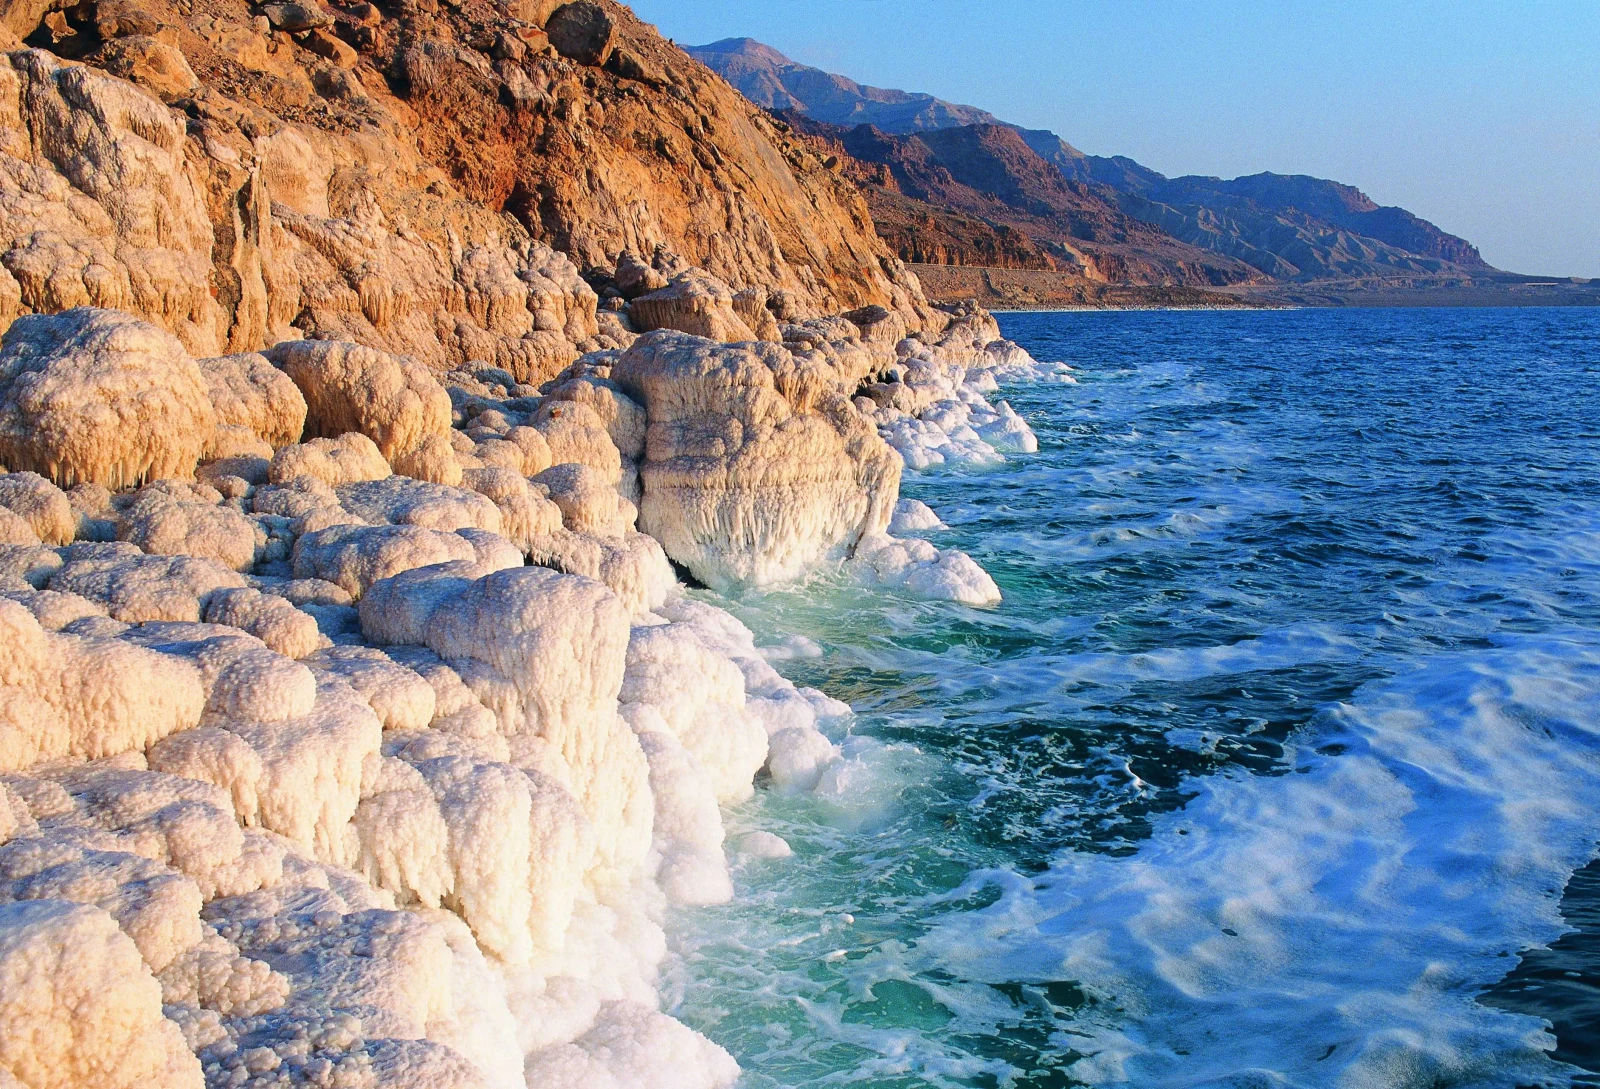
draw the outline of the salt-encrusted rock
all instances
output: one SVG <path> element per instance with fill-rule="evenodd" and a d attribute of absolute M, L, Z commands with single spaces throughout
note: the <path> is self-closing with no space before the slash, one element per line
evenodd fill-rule
<path fill-rule="evenodd" d="M 30 315 L 16 320 L 0 342 L 0 462 L 15 470 L 35 471 L 64 487 L 87 481 L 118 489 L 158 478 L 190 479 L 215 428 L 214 414 L 200 370 L 174 335 L 125 313 L 83 307 L 52 315 Z"/>
<path fill-rule="evenodd" d="M 571 531 L 615 538 L 622 536 L 632 528 L 636 514 L 631 503 L 623 499 L 598 471 L 584 464 L 569 463 L 555 465 L 534 477 L 532 482 L 547 489 L 550 499 L 561 512 L 563 524 Z"/>
<path fill-rule="evenodd" d="M 501 533 L 525 553 L 534 549 L 541 538 L 562 528 L 563 515 L 560 507 L 550 500 L 544 492 L 531 486 L 527 478 L 506 468 L 493 467 L 465 471 L 462 484 L 492 501 L 500 512 Z"/>
<path fill-rule="evenodd" d="M 205 380 L 219 429 L 230 427 L 241 429 L 266 443 L 271 450 L 298 442 L 304 429 L 307 410 L 305 399 L 292 379 L 257 352 L 197 360 Z M 210 457 L 226 456 L 219 453 L 207 452 Z"/>
<path fill-rule="evenodd" d="M 736 292 L 733 297 L 734 310 L 756 336 L 760 340 L 779 342 L 783 339 L 780 326 L 768 306 L 769 293 L 764 287 L 752 286 Z"/>
<path fill-rule="evenodd" d="M 949 600 L 976 606 L 997 605 L 1003 598 L 992 577 L 965 553 L 958 550 L 939 550 L 929 542 L 916 539 L 900 540 L 882 534 L 862 540 L 852 565 L 871 582 L 904 588 L 918 596 L 935 600 Z"/>
<path fill-rule="evenodd" d="M 667 286 L 667 278 L 637 255 L 625 250 L 618 258 L 614 278 L 618 289 L 626 299 L 631 299 L 660 290 Z"/>
<path fill-rule="evenodd" d="M 63 558 L 60 549 L 38 544 L 0 544 L 0 583 L 17 583 L 37 589 L 44 589 L 49 580 L 63 565 Z"/>
<path fill-rule="evenodd" d="M 205 715 L 276 721 L 300 717 L 310 713 L 316 697 L 316 680 L 309 668 L 270 650 L 260 641 L 237 630 L 219 625 L 157 622 L 139 625 L 121 636 L 123 640 L 189 662 L 198 670 L 205 697 Z"/>
<path fill-rule="evenodd" d="M 104 606 L 113 618 L 128 623 L 147 621 L 198 621 L 205 605 L 215 591 L 247 585 L 241 575 L 210 559 L 186 556 L 149 556 L 128 542 L 106 544 L 80 543 L 65 549 L 64 562 L 49 577 L 51 590 L 77 593 Z"/>
<path fill-rule="evenodd" d="M 159 1086 L 175 1089 L 202 1089 L 201 1066 L 186 1044 L 178 1026 L 162 1016 L 162 991 L 132 942 L 103 910 L 46 898 L 0 906 L 0 1067 L 30 1089 L 75 1089 L 80 1086 L 131 1089 Z"/>
<path fill-rule="evenodd" d="M 441 604 L 463 594 L 472 583 L 492 572 L 474 560 L 449 562 L 412 569 L 374 583 L 360 601 L 359 608 L 363 633 L 370 641 L 379 644 L 421 645 L 425 643 L 428 621 Z"/>
<path fill-rule="evenodd" d="M 370 706 L 386 730 L 417 730 L 428 726 L 434 717 L 436 701 L 432 687 L 419 675 L 394 663 L 383 651 L 373 647 L 343 646 L 319 650 L 304 661 L 319 676 L 333 676 L 344 682 Z"/>
<path fill-rule="evenodd" d="M 599 581 L 616 594 L 631 614 L 638 615 L 660 606 L 676 583 L 676 579 L 666 555 L 657 540 L 645 534 L 628 532 L 619 537 L 603 537 L 558 527 L 535 538 L 528 552 L 529 562 L 571 574 L 580 575 Z"/>
<path fill-rule="evenodd" d="M 621 479 L 622 465 L 620 452 L 611 437 L 609 429 L 597 411 L 587 404 L 564 400 L 550 400 L 541 405 L 531 424 L 543 436 L 550 452 L 550 464 L 557 465 L 573 463 L 586 465 L 595 470 L 609 483 L 614 485 Z M 537 473 L 525 460 L 524 472 L 531 476 Z"/>
<path fill-rule="evenodd" d="M 213 560 L 233 570 L 248 571 L 255 561 L 258 545 L 255 526 L 237 510 L 201 495 L 206 489 L 204 485 L 195 488 L 173 481 L 160 481 L 141 489 L 131 506 L 124 511 L 116 534 L 119 540 L 131 542 L 150 555 L 185 555 Z"/>
<path fill-rule="evenodd" d="M 897 504 L 889 528 L 890 534 L 896 534 L 923 531 L 944 528 L 944 523 L 928 505 L 918 500 L 910 499 L 901 499 Z"/>
<path fill-rule="evenodd" d="M 27 472 L 0 474 L 0 508 L 5 508 L 24 521 L 35 536 L 36 541 L 52 545 L 64 545 L 73 542 L 77 532 L 77 518 L 67 495 L 37 473 Z"/>
<path fill-rule="evenodd" d="M 505 435 L 505 441 L 512 443 L 518 447 L 522 454 L 522 464 L 520 472 L 526 475 L 534 475 L 547 468 L 554 463 L 552 452 L 545 434 L 539 430 L 528 426 L 512 427 Z"/>
<path fill-rule="evenodd" d="M 497 572 L 470 584 L 460 596 L 443 602 L 425 625 L 428 647 L 447 660 L 469 660 L 483 667 L 466 680 L 478 692 L 495 691 L 494 707 L 516 750 L 519 735 L 541 740 L 565 761 L 571 791 L 595 826 L 597 851 L 604 861 L 624 875 L 639 865 L 648 849 L 651 814 L 647 764 L 635 738 L 616 713 L 628 636 L 628 616 L 620 600 L 600 583 L 583 578 L 532 567 Z"/>
<path fill-rule="evenodd" d="M 66 721 L 54 707 L 27 689 L 0 685 L 0 773 L 23 771 L 37 763 L 62 759 L 70 753 L 72 739 Z"/>
<path fill-rule="evenodd" d="M 493 501 L 472 490 L 424 482 L 400 475 L 394 475 L 381 480 L 346 484 L 334 488 L 340 504 L 360 520 L 372 524 L 410 525 L 448 531 L 472 528 L 498 534 L 502 527 L 500 513 Z"/>
<path fill-rule="evenodd" d="M 37 532 L 28 521 L 6 508 L 0 506 L 0 545 L 10 545 L 25 546 L 38 545 L 40 541 Z"/>
<path fill-rule="evenodd" d="M 739 1065 L 725 1050 L 675 1020 L 648 1006 L 620 1001 L 605 1004 L 591 1029 L 573 1042 L 536 1053 L 528 1059 L 526 1074 L 529 1085 L 604 1086 L 629 1084 L 638 1069 L 673 1070 L 686 1086 L 722 1089 L 733 1084 L 739 1076 Z"/>
<path fill-rule="evenodd" d="M 599 418 L 622 456 L 636 461 L 644 453 L 647 423 L 645 409 L 623 393 L 612 380 L 588 375 L 581 375 L 560 382 L 548 388 L 547 397 L 552 401 L 563 400 L 585 405 Z"/>
<path fill-rule="evenodd" d="M 616 361 L 612 378 L 650 413 L 647 452 L 641 467 L 640 527 L 660 541 L 669 555 L 710 585 L 764 584 L 794 578 L 816 562 L 845 555 L 863 537 L 886 529 L 897 495 L 901 461 L 824 374 L 800 364 L 784 347 L 767 344 L 724 346 L 672 332 L 646 335 Z"/>
<path fill-rule="evenodd" d="M 204 693 L 197 670 L 192 665 L 115 639 L 99 639 L 46 632 L 28 610 L 11 600 L 0 600 L 0 684 L 22 689 L 48 702 L 63 722 L 70 739 L 66 752 L 71 755 L 92 759 L 141 750 L 170 733 L 197 725 L 204 705 Z"/>
<path fill-rule="evenodd" d="M 220 590 L 212 594 L 203 612 L 203 620 L 208 624 L 227 625 L 240 629 L 257 638 L 274 651 L 291 659 L 302 658 L 318 649 L 322 641 L 314 619 L 283 597 L 263 593 L 251 588 L 232 588 Z"/>
<path fill-rule="evenodd" d="M 665 288 L 636 298 L 629 305 L 629 316 L 633 327 L 640 332 L 670 329 L 721 342 L 745 342 L 759 339 L 735 308 L 734 294 L 725 283 L 696 268 L 674 275 Z"/>
<path fill-rule="evenodd" d="M 745 717 L 745 679 L 736 664 L 704 642 L 690 624 L 668 624 L 633 627 L 628 645 L 626 674 L 618 698 L 625 704 L 649 705 L 656 713 L 661 727 L 682 744 L 708 776 L 720 803 L 740 802 L 752 794 L 752 779 L 767 759 L 767 733 L 760 723 Z M 636 731 L 642 727 L 637 719 L 630 719 Z"/>
<path fill-rule="evenodd" d="M 0 591 L 0 596 L 4 596 L 28 608 L 46 631 L 57 632 L 83 617 L 106 615 L 106 609 L 99 604 L 74 593 L 45 590 L 18 590 Z"/>
<path fill-rule="evenodd" d="M 384 479 L 393 472 L 388 462 L 372 440 L 357 432 L 350 432 L 333 439 L 320 437 L 307 442 L 280 447 L 272 457 L 267 474 L 269 481 L 275 484 L 286 484 L 303 477 L 310 477 L 331 487 L 362 481 Z"/>
<path fill-rule="evenodd" d="M 340 864 L 352 861 L 354 844 L 344 834 L 359 804 L 363 762 L 380 751 L 383 725 L 367 703 L 336 678 L 321 678 L 318 683 L 316 701 L 310 714 L 298 718 L 274 721 L 219 720 L 216 724 L 244 740 L 260 759 L 262 772 L 256 786 L 260 824 L 302 846 L 320 859 Z"/>
<path fill-rule="evenodd" d="M 263 765 L 260 755 L 236 734 L 216 727 L 202 726 L 169 736 L 151 747 L 146 756 L 151 769 L 214 785 L 227 792 L 239 821 L 247 827 L 258 826 L 260 809 L 258 787 L 263 775 Z"/>
<path fill-rule="evenodd" d="M 357 599 L 374 583 L 410 569 L 453 561 L 475 561 L 478 555 L 470 541 L 459 534 L 413 526 L 365 526 L 343 525 L 308 533 L 297 540 L 293 552 L 293 570 L 296 578 L 315 578 L 336 584 Z"/>
<path fill-rule="evenodd" d="M 699 760 L 667 729 L 657 728 L 659 716 L 652 718 L 642 713 L 629 720 L 649 761 L 651 794 L 654 802 L 653 843 L 662 860 L 656 879 L 671 902 L 687 905 L 726 903 L 734 895 L 722 846 L 724 834 L 715 785 Z"/>
<path fill-rule="evenodd" d="M 330 438 L 356 431 L 371 438 L 396 472 L 424 479 L 439 479 L 447 470 L 451 409 L 449 397 L 427 368 L 409 359 L 355 344 L 323 340 L 283 342 L 268 351 L 266 356 L 296 383 L 307 402 L 306 432 L 309 436 Z"/>

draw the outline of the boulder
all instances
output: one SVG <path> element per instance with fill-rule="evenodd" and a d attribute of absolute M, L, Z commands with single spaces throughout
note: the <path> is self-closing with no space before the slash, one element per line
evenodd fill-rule
<path fill-rule="evenodd" d="M 452 402 L 429 370 L 406 357 L 397 356 L 359 345 L 335 341 L 291 341 L 281 343 L 265 353 L 272 363 L 284 371 L 300 389 L 307 403 L 306 435 L 333 438 L 352 431 L 371 438 L 395 472 L 428 480 L 443 474 L 440 469 L 454 461 L 443 456 L 449 449 Z"/>
<path fill-rule="evenodd" d="M 582 65 L 603 66 L 611 56 L 615 29 L 611 16 L 599 5 L 588 0 L 578 0 L 557 8 L 549 17 L 544 28 L 551 44 L 560 54 Z"/>
<path fill-rule="evenodd" d="M 298 3 L 276 3 L 263 6 L 261 12 L 268 20 L 274 30 L 293 33 L 324 27 L 332 24 L 333 17 L 319 5 Z"/>
<path fill-rule="evenodd" d="M 199 88 L 199 82 L 181 51 L 174 46 L 147 34 L 141 34 L 116 39 L 106 44 L 97 56 L 107 70 L 147 89 L 165 102 L 173 102 L 190 96 Z"/>
<path fill-rule="evenodd" d="M 625 298 L 631 300 L 667 287 L 668 279 L 637 255 L 625 250 L 618 259 L 614 277 L 617 288 Z"/>
<path fill-rule="evenodd" d="M 0 1067 L 16 1085 L 48 1089 L 95 1086 L 107 1089 L 136 1089 L 143 1086 L 200 1089 L 204 1084 L 200 1064 L 187 1046 L 178 1025 L 162 1016 L 162 990 L 134 943 L 105 910 L 55 899 L 38 899 L 0 906 Z"/>
<path fill-rule="evenodd" d="M 65 487 L 89 481 L 117 490 L 158 478 L 190 479 L 215 429 L 215 418 L 202 372 L 174 335 L 129 314 L 83 306 L 56 315 L 31 315 L 16 320 L 0 342 L 0 462 L 15 470 L 33 470 Z"/>
<path fill-rule="evenodd" d="M 745 342 L 759 339 L 735 309 L 733 292 L 722 281 L 695 268 L 674 275 L 665 288 L 633 299 L 628 312 L 633 327 L 641 332 L 663 329 L 673 329 L 721 342 Z"/>
<path fill-rule="evenodd" d="M 308 411 L 306 401 L 294 381 L 258 353 L 242 353 L 198 360 L 219 427 L 237 427 L 262 440 L 273 450 L 300 440 Z"/>
<path fill-rule="evenodd" d="M 767 584 L 797 577 L 821 561 L 845 557 L 862 538 L 885 531 L 896 502 L 902 461 L 834 384 L 829 370 L 805 365 L 780 345 L 761 343 L 726 346 L 674 332 L 646 334 L 616 361 L 611 376 L 624 392 L 645 406 L 648 416 L 647 444 L 641 472 L 640 528 L 660 541 L 669 556 L 712 587 Z"/>

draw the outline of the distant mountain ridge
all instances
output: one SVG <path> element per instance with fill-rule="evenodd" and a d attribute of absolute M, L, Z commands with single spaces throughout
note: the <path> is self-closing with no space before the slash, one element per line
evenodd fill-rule
<path fill-rule="evenodd" d="M 797 110 L 821 121 L 837 125 L 872 124 L 886 132 L 907 133 L 977 124 L 1000 124 L 999 118 L 978 108 L 951 103 L 926 94 L 876 88 L 793 61 L 776 50 L 750 38 L 730 38 L 702 46 L 683 46 L 686 52 L 718 73 L 754 103 L 770 110 Z"/>
<path fill-rule="evenodd" d="M 988 112 L 927 95 L 875 88 L 792 61 L 776 50 L 745 37 L 685 49 L 762 107 L 838 127 L 839 132 L 810 131 L 833 138 L 857 158 L 891 167 L 895 189 L 928 205 L 1019 230 L 1046 252 L 1066 234 L 1089 242 L 1068 220 L 1105 205 L 1164 234 L 1166 257 L 1151 264 L 1133 261 L 1144 273 L 1190 247 L 1213 255 L 1173 282 L 1238 282 L 1234 265 L 1243 265 L 1277 281 L 1302 282 L 1332 279 L 1462 277 L 1494 272 L 1472 244 L 1399 207 L 1380 206 L 1355 187 L 1311 176 L 1262 173 L 1228 180 L 1201 176 L 1167 177 L 1128 158 L 1086 155 L 1052 132 L 1009 125 Z M 982 210 L 968 192 L 939 192 L 937 186 L 910 184 L 910 163 L 923 158 L 946 170 L 966 190 L 995 197 L 1006 211 Z M 1040 178 L 1045 165 L 1082 190 L 1066 199 L 1058 187 Z M 1155 237 L 1127 237 L 1122 260 Z M 908 241 L 890 231 L 884 237 L 909 260 Z M 842 130 L 871 125 L 871 133 L 846 139 Z M 1113 222 L 1102 207 L 1089 217 Z M 1007 130 L 1021 139 L 1011 141 L 995 130 Z M 938 217 L 923 209 L 922 219 Z"/>

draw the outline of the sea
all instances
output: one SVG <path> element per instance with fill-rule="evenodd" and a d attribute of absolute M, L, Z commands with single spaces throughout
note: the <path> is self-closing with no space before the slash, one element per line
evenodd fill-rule
<path fill-rule="evenodd" d="M 1577 309 L 1364 309 L 1236 312 L 1086 312 L 1001 315 L 1002 332 L 1041 359 L 1070 363 L 1077 382 L 1007 386 L 999 393 L 1034 426 L 1040 450 L 991 467 L 908 472 L 901 493 L 927 502 L 948 526 L 925 536 L 969 553 L 997 579 L 1006 600 L 992 610 L 917 600 L 831 574 L 791 588 L 717 600 L 751 626 L 785 675 L 851 703 L 855 714 L 834 729 L 846 758 L 815 794 L 764 791 L 727 815 L 730 846 L 752 830 L 780 834 L 795 850 L 787 860 L 737 858 L 733 903 L 673 915 L 666 983 L 668 1010 L 734 1053 L 749 1087 L 1407 1087 L 1600 1085 L 1600 479 L 1600 311 Z"/>

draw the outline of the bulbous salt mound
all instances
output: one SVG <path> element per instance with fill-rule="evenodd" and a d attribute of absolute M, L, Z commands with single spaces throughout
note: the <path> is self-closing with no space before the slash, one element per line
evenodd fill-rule
<path fill-rule="evenodd" d="M 468 660 L 482 667 L 466 678 L 471 687 L 493 689 L 497 698 L 483 700 L 497 711 L 515 752 L 519 735 L 541 738 L 564 758 L 571 778 L 567 785 L 595 827 L 597 856 L 625 874 L 641 863 L 650 843 L 651 810 L 646 759 L 636 739 L 617 713 L 630 629 L 628 613 L 618 597 L 597 581 L 535 567 L 499 571 L 469 584 L 461 594 L 440 603 L 425 622 L 426 645 L 446 661 Z"/>
<path fill-rule="evenodd" d="M 0 600 L 0 684 L 28 693 L 35 698 L 10 702 L 17 718 L 0 728 L 0 748 L 10 754 L 0 771 L 22 770 L 30 759 L 66 755 L 94 759 L 143 750 L 168 735 L 198 725 L 206 698 L 198 670 L 187 662 L 121 641 L 47 632 L 27 609 L 12 600 Z M 44 716 L 36 701 L 48 703 L 54 716 Z"/>
<path fill-rule="evenodd" d="M 393 472 L 379 449 L 367 436 L 352 431 L 334 439 L 315 438 L 307 442 L 280 447 L 271 458 L 267 472 L 269 482 L 276 485 L 289 483 L 301 477 L 310 477 L 332 487 L 354 482 L 383 479 Z"/>
<path fill-rule="evenodd" d="M 106 911 L 47 898 L 0 906 L 0 1068 L 29 1089 L 140 1089 L 157 1086 L 173 1089 L 203 1089 L 201 1066 L 187 1046 L 177 1024 L 162 1016 L 162 990 L 134 945 Z"/>
<path fill-rule="evenodd" d="M 0 475 L 0 508 L 6 508 L 26 522 L 39 541 L 53 545 L 71 544 L 76 534 L 77 519 L 67 495 L 35 472 L 16 472 Z"/>
<path fill-rule="evenodd" d="M 232 507 L 209 501 L 186 486 L 170 481 L 160 481 L 142 489 L 133 503 L 124 513 L 117 530 L 118 539 L 135 544 L 144 552 L 154 555 L 184 555 L 211 559 L 233 570 L 249 571 L 256 557 L 255 526 Z"/>
<path fill-rule="evenodd" d="M 304 429 L 307 410 L 305 399 L 293 380 L 258 353 L 242 353 L 198 360 L 198 365 L 205 380 L 219 429 L 236 428 L 263 441 L 274 450 L 299 441 Z"/>
<path fill-rule="evenodd" d="M 265 355 L 300 387 L 307 403 L 306 436 L 332 438 L 355 431 L 372 439 L 396 473 L 440 483 L 459 483 L 460 471 L 450 446 L 451 406 L 449 396 L 427 368 L 409 359 L 359 345 L 335 341 L 288 341 L 271 348 Z"/>
<path fill-rule="evenodd" d="M 753 342 L 759 338 L 736 309 L 734 293 L 725 283 L 699 269 L 690 269 L 672 277 L 665 288 L 634 299 L 629 306 L 629 317 L 635 329 L 644 332 L 654 330 L 671 329 L 722 342 Z"/>
<path fill-rule="evenodd" d="M 902 462 L 836 386 L 827 370 L 808 366 L 779 345 L 761 343 L 725 346 L 677 333 L 661 332 L 645 335 L 616 361 L 611 378 L 630 396 L 645 405 L 649 419 L 645 457 L 641 465 L 640 528 L 660 541 L 669 556 L 713 587 L 768 584 L 794 578 L 819 561 L 845 556 L 863 537 L 884 532 L 896 502 Z"/>
<path fill-rule="evenodd" d="M 196 465 L 215 431 L 215 418 L 203 375 L 174 335 L 123 312 L 84 307 L 53 315 L 32 315 L 17 319 L 0 341 L 0 462 L 12 469 L 35 471 L 64 487 L 90 481 L 117 490 L 158 478 L 193 479 Z"/>

